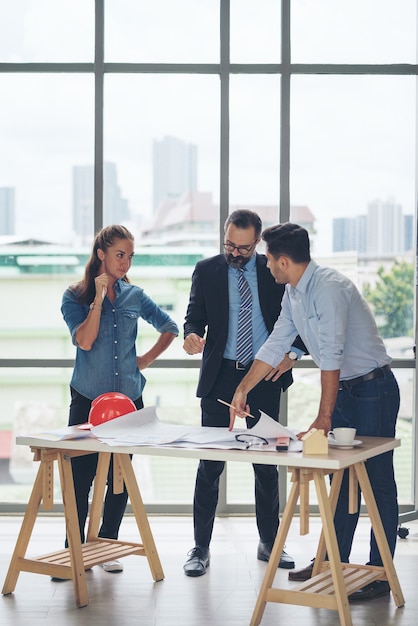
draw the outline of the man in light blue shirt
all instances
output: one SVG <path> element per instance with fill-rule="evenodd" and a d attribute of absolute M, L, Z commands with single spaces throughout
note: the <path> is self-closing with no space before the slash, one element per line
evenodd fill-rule
<path fill-rule="evenodd" d="M 399 404 L 399 388 L 390 366 L 391 359 L 386 351 L 370 309 L 352 281 L 331 268 L 321 267 L 311 260 L 308 231 L 296 224 L 286 223 L 265 230 L 262 236 L 267 246 L 268 266 L 277 283 L 286 285 L 281 312 L 270 336 L 256 354 L 252 367 L 239 385 L 231 402 L 236 410 L 231 409 L 231 430 L 237 415 L 243 415 L 249 391 L 274 368 L 275 376 L 281 374 L 287 366 L 283 359 L 296 335 L 300 336 L 321 372 L 321 397 L 317 416 L 309 428 L 323 429 L 325 433 L 336 427 L 355 427 L 358 435 L 394 437 Z M 392 556 L 395 550 L 398 520 L 397 490 L 393 471 L 393 451 L 367 460 L 366 466 Z M 342 562 L 348 562 L 359 514 L 348 514 L 348 481 L 345 475 L 334 520 Z M 390 590 L 387 581 L 375 581 L 351 595 L 350 601 L 366 600 L 388 594 Z M 372 531 L 369 565 L 382 565 L 380 554 Z M 289 574 L 291 580 L 304 580 L 311 576 L 313 564 Z"/>

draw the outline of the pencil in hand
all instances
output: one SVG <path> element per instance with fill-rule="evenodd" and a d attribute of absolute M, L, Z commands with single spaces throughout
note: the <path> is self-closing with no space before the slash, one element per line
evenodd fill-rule
<path fill-rule="evenodd" d="M 235 410 L 237 410 L 237 408 L 229 403 L 223 400 L 218 398 L 217 401 Z M 254 419 L 256 418 L 251 414 L 245 411 L 243 411 L 243 414 Z"/>

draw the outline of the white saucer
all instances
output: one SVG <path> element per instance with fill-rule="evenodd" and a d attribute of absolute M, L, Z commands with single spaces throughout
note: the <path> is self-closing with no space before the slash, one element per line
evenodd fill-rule
<path fill-rule="evenodd" d="M 335 447 L 342 449 L 350 449 L 357 446 L 361 445 L 363 442 L 360 440 L 355 440 L 350 444 L 340 444 L 330 438 L 328 438 L 328 442 L 330 446 Z"/>

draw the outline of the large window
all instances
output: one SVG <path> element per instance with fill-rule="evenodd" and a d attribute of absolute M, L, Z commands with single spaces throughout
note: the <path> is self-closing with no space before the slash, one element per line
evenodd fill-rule
<path fill-rule="evenodd" d="M 5 3 L 0 8 L 0 279 L 3 296 L 0 312 L 0 506 L 14 510 L 25 505 L 36 468 L 28 452 L 14 445 L 15 434 L 66 425 L 74 350 L 60 312 L 62 292 L 81 277 L 94 233 L 103 225 L 122 221 L 136 234 L 136 254 L 130 276 L 182 326 L 195 262 L 220 251 L 222 225 L 231 209 L 242 207 L 258 211 L 265 226 L 291 219 L 310 230 L 315 261 L 336 267 L 353 279 L 372 307 L 400 383 L 402 400 L 397 429 L 403 445 L 394 453 L 402 510 L 416 510 L 415 332 L 416 180 L 416 86 L 417 2 L 381 0 L 190 0 L 77 0 Z M 180 336 L 147 375 L 144 403 L 159 405 L 166 420 L 200 423 L 199 402 L 195 395 L 200 359 L 186 356 Z M 143 498 L 154 510 L 191 511 L 195 463 L 160 459 L 134 460 L 137 470 L 149 477 Z M 294 428 L 306 428 L 315 416 L 319 395 L 318 372 L 308 357 L 295 368 L 295 382 L 284 400 L 280 419 Z M 223 480 L 220 507 L 225 512 L 253 510 L 253 473 L 235 465 Z M 154 340 L 153 330 L 141 323 L 138 338 L 139 352 Z"/>

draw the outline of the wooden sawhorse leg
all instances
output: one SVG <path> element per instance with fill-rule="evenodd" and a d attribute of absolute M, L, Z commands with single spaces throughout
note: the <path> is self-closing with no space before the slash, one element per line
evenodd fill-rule
<path fill-rule="evenodd" d="M 322 530 L 325 540 L 325 545 L 331 570 L 337 610 L 338 610 L 341 626 L 352 626 L 351 612 L 349 607 L 347 591 L 345 585 L 336 534 L 334 524 L 334 515 L 336 502 L 341 485 L 342 471 L 340 480 L 336 476 L 338 484 L 336 484 L 333 492 L 335 499 L 330 500 L 326 488 L 324 472 L 321 470 L 314 470 L 313 474 L 317 495 L 322 524 Z"/>
<path fill-rule="evenodd" d="M 358 498 L 357 497 L 357 491 L 358 485 L 360 486 L 382 560 L 383 567 L 374 566 L 357 566 L 363 570 L 365 574 L 369 571 L 372 575 L 380 570 L 382 580 L 385 576 L 389 583 L 396 606 L 400 607 L 404 605 L 404 598 L 396 572 L 374 496 L 364 461 L 350 467 L 349 512 L 354 513 L 357 509 Z M 335 511 L 344 470 L 334 473 L 329 497 L 333 514 Z M 320 565 L 324 560 L 326 552 L 324 533 L 322 530 L 316 557 L 314 569 L 312 573 L 312 577 L 318 573 L 317 568 L 317 563 Z M 365 579 L 364 584 L 380 578 L 376 575 L 368 581 Z M 338 485 L 334 484 L 338 478 Z M 349 582 L 348 576 L 346 583 Z M 337 489 L 333 490 L 335 485 Z"/>
<path fill-rule="evenodd" d="M 50 451 L 41 449 L 36 451 L 36 455 L 41 461 L 12 557 L 2 591 L 6 595 L 14 591 L 20 571 L 54 575 L 61 576 L 61 571 L 57 568 L 54 573 L 54 565 L 47 564 L 41 560 L 31 559 L 26 559 L 25 556 L 41 502 L 42 500 L 47 510 L 52 508 L 53 477 L 52 464 L 54 460 L 58 460 L 66 521 L 70 560 L 72 569 L 74 590 L 77 606 L 81 607 L 88 605 L 88 597 L 80 538 L 71 464 L 71 459 L 62 451 Z"/>
<path fill-rule="evenodd" d="M 335 474 L 329 497 L 326 489 L 324 471 L 317 469 L 308 470 L 315 483 L 323 527 L 324 539 L 324 546 L 318 548 L 318 553 L 323 551 L 322 561 L 325 557 L 325 551 L 328 553 L 332 578 L 335 590 L 335 597 L 321 596 L 311 592 L 307 593 L 289 590 L 280 590 L 271 588 L 276 573 L 280 558 L 301 491 L 302 484 L 302 494 L 306 493 L 307 471 L 295 468 L 293 472 L 293 484 L 282 518 L 253 614 L 250 626 L 259 626 L 267 602 L 279 602 L 304 605 L 304 606 L 325 607 L 338 610 L 341 626 L 353 626 L 344 581 L 333 520 L 334 513 L 342 478 L 342 472 Z M 305 519 L 301 527 L 304 533 L 307 527 L 307 523 Z M 316 562 L 314 567 L 318 572 L 322 563 Z M 306 498 L 304 498 L 304 506 L 306 506 Z"/>
<path fill-rule="evenodd" d="M 129 496 L 141 538 L 152 575 L 155 581 L 159 581 L 164 579 L 164 575 L 145 509 L 135 476 L 134 471 L 129 455 L 123 454 L 114 454 L 114 462 L 119 463 Z"/>
<path fill-rule="evenodd" d="M 74 456 L 92 453 L 55 449 L 35 448 L 35 460 L 41 460 L 40 465 L 2 591 L 6 595 L 14 591 L 20 571 L 44 574 L 64 578 L 72 579 L 77 606 L 82 607 L 88 605 L 88 598 L 85 569 L 112 559 L 133 554 L 147 557 L 151 573 L 155 581 L 163 580 L 164 575 L 130 459 L 129 454 L 114 454 L 114 468 L 115 474 L 114 489 L 120 493 L 125 483 L 131 502 L 142 543 L 137 543 L 97 538 L 110 459 L 110 453 L 100 453 L 96 475 L 86 544 L 81 544 L 71 462 Z M 53 509 L 53 463 L 56 459 L 58 463 L 60 476 L 67 536 L 68 548 L 56 552 L 31 559 L 25 557 L 41 501 L 45 510 Z"/>
<path fill-rule="evenodd" d="M 42 500 L 43 476 L 43 467 L 41 462 L 39 467 L 31 494 L 25 513 L 21 527 L 5 580 L 1 594 L 6 595 L 12 593 L 15 589 L 20 572 L 18 565 L 19 560 L 25 556 L 26 552 L 35 523 L 39 507 Z"/>
<path fill-rule="evenodd" d="M 76 602 L 78 607 L 88 606 L 88 596 L 81 542 L 73 478 L 71 461 L 71 457 L 62 450 L 58 452 L 58 461 L 66 526 L 67 538 L 72 571 L 72 577 Z"/>
<path fill-rule="evenodd" d="M 365 465 L 364 463 L 359 463 L 354 465 L 355 470 L 361 489 L 379 550 L 383 565 L 383 568 L 388 581 L 397 607 L 403 606 L 405 602 L 388 544 L 381 519 L 378 510 Z"/>
<path fill-rule="evenodd" d="M 283 516 L 283 522 L 280 526 L 252 617 L 251 626 L 259 626 L 267 602 L 276 602 L 331 609 L 338 611 L 340 626 L 352 626 L 348 595 L 374 580 L 388 580 L 397 606 L 403 606 L 404 600 L 364 462 L 350 466 L 349 512 L 354 512 L 357 506 L 357 489 L 358 483 L 362 491 L 382 560 L 382 567 L 341 563 L 334 523 L 334 514 L 339 494 L 344 470 L 340 470 L 334 473 L 330 491 L 328 496 L 324 470 L 318 469 L 310 470 L 316 489 L 322 524 L 321 534 L 311 580 L 301 583 L 296 589 L 272 589 L 272 585 L 286 537 L 299 495 L 304 499 L 303 505 L 306 509 L 306 481 L 308 474 L 307 470 L 294 469 L 294 483 Z M 301 525 L 302 531 L 308 527 L 305 519 Z M 323 561 L 327 554 L 328 562 Z"/>
<path fill-rule="evenodd" d="M 300 484 L 299 480 L 295 480 L 292 485 L 291 489 L 282 517 L 277 534 L 259 593 L 250 624 L 252 626 L 258 626 L 261 621 L 272 585 L 279 563 L 289 529 L 296 507 L 300 492 Z"/>
<path fill-rule="evenodd" d="M 132 507 L 145 554 L 154 580 L 159 581 L 164 579 L 164 572 L 158 554 L 146 512 L 129 455 L 113 453 L 113 463 L 114 477 L 113 481 L 115 493 L 120 493 L 123 489 L 123 483 L 125 483 Z M 99 526 L 110 459 L 110 453 L 100 452 L 96 475 L 87 536 L 87 542 L 97 541 Z"/>

